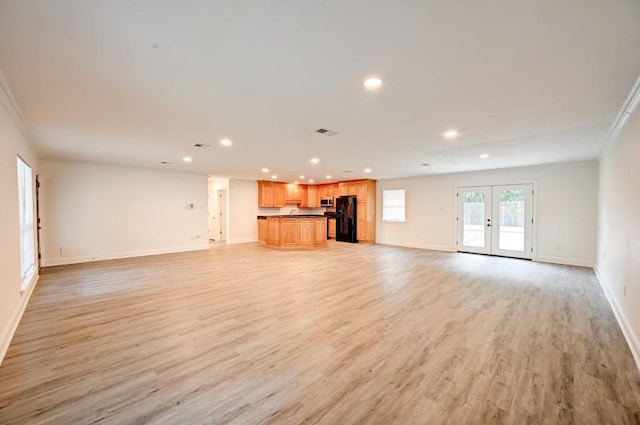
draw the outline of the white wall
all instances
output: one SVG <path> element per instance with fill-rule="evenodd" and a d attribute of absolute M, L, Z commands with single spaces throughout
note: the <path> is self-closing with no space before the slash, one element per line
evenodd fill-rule
<path fill-rule="evenodd" d="M 37 279 L 37 273 L 25 291 L 21 291 L 21 274 L 17 169 L 17 155 L 21 157 L 32 167 L 34 179 L 39 170 L 39 165 L 37 155 L 27 139 L 18 114 L 14 108 L 10 91 L 0 70 L 0 221 L 1 225 L 0 250 L 0 363 L 3 358 Z"/>
<path fill-rule="evenodd" d="M 455 221 L 456 208 L 455 189 L 459 186 L 468 186 L 531 183 L 536 185 L 536 195 L 534 199 L 535 220 L 534 227 L 534 260 L 588 266 L 594 265 L 596 252 L 597 196 L 597 164 L 593 162 L 560 164 L 430 176 L 377 181 L 377 243 L 442 250 L 455 251 L 456 232 Z M 382 189 L 406 188 L 406 223 L 382 223 Z"/>
<path fill-rule="evenodd" d="M 602 154 L 599 170 L 598 258 L 596 265 L 596 271 L 625 332 L 637 362 L 640 367 L 640 344 L 637 339 L 640 332 L 640 259 L 640 114 L 637 110 L 629 118 L 616 136 L 610 140 Z"/>
<path fill-rule="evenodd" d="M 227 236 L 227 243 L 231 244 L 240 243 L 253 242 L 257 241 L 257 233 L 258 197 L 257 182 L 252 180 L 229 179 L 227 227 L 228 231 Z"/>
<path fill-rule="evenodd" d="M 42 245 L 43 265 L 52 265 L 201 249 L 208 249 L 207 224 L 207 176 L 203 175 L 73 161 L 43 160 L 41 164 Z M 195 210 L 187 209 L 187 203 L 195 203 Z"/>

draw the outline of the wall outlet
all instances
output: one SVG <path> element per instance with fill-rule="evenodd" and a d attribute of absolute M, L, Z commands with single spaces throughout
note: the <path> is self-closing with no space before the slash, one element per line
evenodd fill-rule
<path fill-rule="evenodd" d="M 190 210 L 194 210 L 195 208 L 195 203 L 187 203 L 187 209 Z"/>

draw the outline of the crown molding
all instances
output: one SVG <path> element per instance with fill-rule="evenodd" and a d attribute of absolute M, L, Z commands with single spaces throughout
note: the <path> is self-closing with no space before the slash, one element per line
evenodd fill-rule
<path fill-rule="evenodd" d="M 631 91 L 627 97 L 621 109 L 617 115 L 605 138 L 604 142 L 598 153 L 597 158 L 600 160 L 609 142 L 615 138 L 623 127 L 626 122 L 640 102 L 640 77 L 638 77 Z"/>
<path fill-rule="evenodd" d="M 8 82 L 1 68 L 0 71 L 0 102 L 6 110 L 8 114 L 22 133 L 29 146 L 38 154 L 38 149 L 34 144 L 27 128 L 26 122 L 16 102 Z"/>

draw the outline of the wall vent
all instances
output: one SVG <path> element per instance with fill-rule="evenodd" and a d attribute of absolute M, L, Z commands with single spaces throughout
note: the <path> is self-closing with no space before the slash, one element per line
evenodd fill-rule
<path fill-rule="evenodd" d="M 330 129 L 320 128 L 316 130 L 315 131 L 315 132 L 326 136 L 333 136 L 337 134 L 338 134 L 338 132 Z"/>

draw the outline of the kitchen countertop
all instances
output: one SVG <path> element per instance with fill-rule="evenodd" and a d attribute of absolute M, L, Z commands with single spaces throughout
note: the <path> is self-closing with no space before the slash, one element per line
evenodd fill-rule
<path fill-rule="evenodd" d="M 259 215 L 258 214 L 257 219 L 265 219 L 269 217 L 288 218 L 324 218 L 327 216 L 320 214 L 298 214 L 294 215 L 286 214 L 274 214 L 272 215 Z"/>

